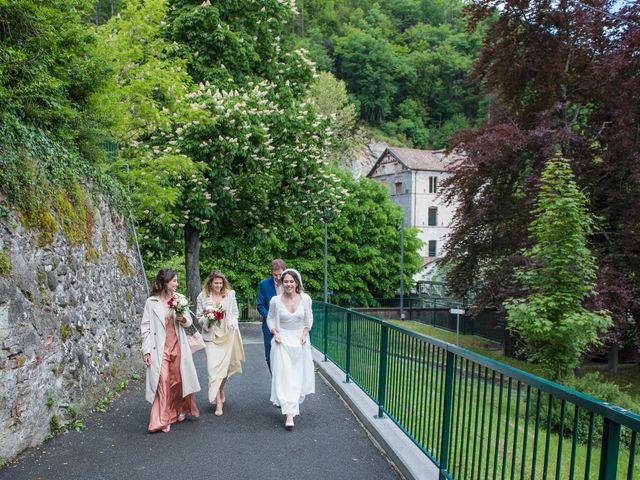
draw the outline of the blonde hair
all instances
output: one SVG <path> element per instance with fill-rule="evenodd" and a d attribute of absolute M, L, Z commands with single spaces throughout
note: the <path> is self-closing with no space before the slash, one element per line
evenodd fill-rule
<path fill-rule="evenodd" d="M 208 276 L 203 286 L 203 290 L 207 296 L 212 296 L 213 292 L 212 283 L 217 277 L 223 281 L 223 285 L 220 293 L 224 298 L 228 292 L 231 288 L 228 280 L 224 274 L 219 270 L 213 270 Z"/>

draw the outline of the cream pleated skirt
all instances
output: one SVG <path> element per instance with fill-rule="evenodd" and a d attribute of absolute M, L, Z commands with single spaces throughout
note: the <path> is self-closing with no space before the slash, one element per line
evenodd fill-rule
<path fill-rule="evenodd" d="M 208 377 L 208 397 L 210 403 L 215 403 L 215 399 L 223 379 L 229 377 L 234 374 L 242 372 L 241 361 L 245 361 L 245 354 L 239 329 L 235 328 L 224 333 L 217 331 L 215 332 L 213 341 L 205 341 L 205 346 L 207 359 Z"/>

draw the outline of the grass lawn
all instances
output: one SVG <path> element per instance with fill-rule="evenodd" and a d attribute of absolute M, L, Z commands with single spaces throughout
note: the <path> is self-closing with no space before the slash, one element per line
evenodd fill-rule
<path fill-rule="evenodd" d="M 460 346 L 464 348 L 492 359 L 538 376 L 545 377 L 541 370 L 531 363 L 507 357 L 503 354 L 500 345 L 480 337 L 468 335 L 460 335 Z M 591 363 L 582 368 L 584 373 L 599 371 L 606 380 L 617 384 L 633 397 L 636 403 L 640 403 L 640 365 L 620 365 L 617 374 L 608 372 L 606 364 Z M 391 323 L 452 344 L 456 344 L 456 334 L 451 332 L 418 322 L 410 321 L 390 320 Z"/>

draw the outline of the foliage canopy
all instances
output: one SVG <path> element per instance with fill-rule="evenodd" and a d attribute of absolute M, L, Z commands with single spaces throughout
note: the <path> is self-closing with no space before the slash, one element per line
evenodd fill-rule
<path fill-rule="evenodd" d="M 455 196 L 458 206 L 446 258 L 454 265 L 448 278 L 456 293 L 462 293 L 477 285 L 482 286 L 480 300 L 485 304 L 499 305 L 506 298 L 526 297 L 529 293 L 514 282 L 514 270 L 522 264 L 521 249 L 531 246 L 528 230 L 542 170 L 558 145 L 572 163 L 577 185 L 587 193 L 589 212 L 598 219 L 600 228 L 588 237 L 597 264 L 596 297 L 589 301 L 589 309 L 607 309 L 618 327 L 610 333 L 610 340 L 621 341 L 628 329 L 628 314 L 640 319 L 640 256 L 636 247 L 639 231 L 638 215 L 629 214 L 640 210 L 640 138 L 637 134 L 637 121 L 640 117 L 640 102 L 633 100 L 640 90 L 640 56 L 640 30 L 624 21 L 640 22 L 640 5 L 627 3 L 613 17 L 574 2 L 549 3 L 541 0 L 503 1 L 498 11 L 493 1 L 481 0 L 469 4 L 466 11 L 473 27 L 489 18 L 495 18 L 487 32 L 475 73 L 493 99 L 486 125 L 460 132 L 453 145 L 465 150 L 466 157 L 449 184 L 449 199 Z M 612 9 L 612 2 L 603 2 L 601 10 Z"/>

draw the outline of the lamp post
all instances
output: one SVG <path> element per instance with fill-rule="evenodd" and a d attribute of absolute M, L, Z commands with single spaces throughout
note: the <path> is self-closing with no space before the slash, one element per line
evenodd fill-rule
<path fill-rule="evenodd" d="M 401 247 L 400 270 L 400 319 L 404 321 L 404 215 L 401 221 Z"/>

